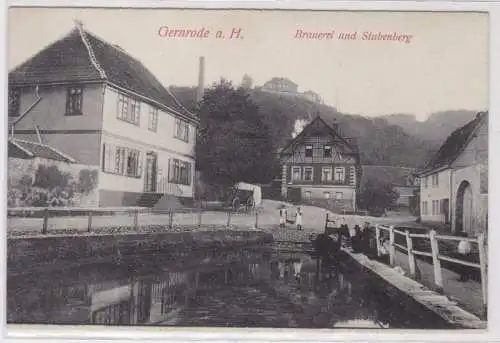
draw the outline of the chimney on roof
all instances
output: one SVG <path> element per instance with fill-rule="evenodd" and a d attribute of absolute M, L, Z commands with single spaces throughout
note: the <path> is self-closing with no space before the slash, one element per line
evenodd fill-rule
<path fill-rule="evenodd" d="M 332 126 L 333 130 L 337 133 L 341 133 L 339 131 L 339 126 L 337 122 L 337 120 L 335 117 L 332 122 Z"/>
<path fill-rule="evenodd" d="M 204 81 L 205 65 L 204 67 L 205 61 L 204 56 L 200 56 L 199 61 L 199 73 L 198 80 L 197 95 L 197 99 L 196 97 L 197 102 L 201 102 L 203 98 L 204 92 Z"/>
<path fill-rule="evenodd" d="M 79 29 L 80 30 L 84 29 L 83 28 L 83 24 L 80 20 L 76 19 L 74 19 L 74 21 L 75 27 Z"/>

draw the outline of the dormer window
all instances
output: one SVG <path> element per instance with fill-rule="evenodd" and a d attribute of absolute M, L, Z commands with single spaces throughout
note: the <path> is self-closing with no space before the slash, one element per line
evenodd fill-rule
<path fill-rule="evenodd" d="M 73 86 L 68 88 L 67 92 L 66 107 L 66 115 L 81 115 L 82 113 L 82 100 L 83 88 L 80 86 Z"/>
<path fill-rule="evenodd" d="M 9 116 L 16 117 L 20 115 L 20 95 L 21 93 L 19 88 L 9 88 L 9 95 L 8 114 Z"/>

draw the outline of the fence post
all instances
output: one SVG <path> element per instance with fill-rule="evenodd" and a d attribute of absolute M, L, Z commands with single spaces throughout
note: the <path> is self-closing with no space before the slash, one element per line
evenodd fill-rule
<path fill-rule="evenodd" d="M 487 316 L 487 278 L 486 263 L 486 259 L 485 242 L 484 235 L 482 232 L 477 238 L 478 245 L 479 257 L 481 277 L 481 281 L 482 293 L 483 303 L 484 315 Z"/>
<path fill-rule="evenodd" d="M 134 212 L 134 230 L 137 230 L 138 228 L 138 223 L 139 217 L 138 219 L 139 214 L 139 210 L 137 208 Z"/>
<path fill-rule="evenodd" d="M 389 247 L 390 260 L 390 264 L 393 268 L 395 265 L 395 245 L 394 247 L 395 239 L 394 226 L 391 225 L 389 229 L 390 229 L 389 232 L 390 236 L 389 237 L 390 242 Z"/>
<path fill-rule="evenodd" d="M 48 226 L 49 212 L 48 208 L 45 208 L 44 210 L 43 223 L 42 230 L 42 234 L 47 234 Z"/>
<path fill-rule="evenodd" d="M 198 222 L 197 224 L 198 228 L 201 228 L 202 222 L 202 211 L 200 207 L 198 210 Z"/>
<path fill-rule="evenodd" d="M 259 218 L 259 214 L 257 210 L 256 209 L 255 216 L 255 229 L 258 229 L 259 221 L 258 223 Z"/>
<path fill-rule="evenodd" d="M 171 229 L 173 228 L 173 211 L 171 208 L 168 212 L 169 219 L 168 228 Z"/>
<path fill-rule="evenodd" d="M 329 220 L 329 214 L 330 213 L 326 212 L 325 225 L 325 233 L 327 233 L 328 224 Z"/>
<path fill-rule="evenodd" d="M 227 222 L 227 228 L 230 228 L 231 220 L 232 211 L 230 210 L 228 211 Z"/>
<path fill-rule="evenodd" d="M 439 257 L 439 249 L 438 242 L 435 236 L 436 236 L 436 232 L 435 230 L 431 230 L 429 235 L 432 252 L 433 265 L 434 273 L 434 279 L 436 287 L 438 292 L 443 292 L 442 272 Z"/>
<path fill-rule="evenodd" d="M 378 224 L 376 224 L 375 227 L 376 238 L 376 242 L 377 256 L 380 257 L 381 257 L 380 250 L 380 229 Z"/>
<path fill-rule="evenodd" d="M 93 213 L 94 212 L 90 211 L 88 213 L 88 232 L 90 233 L 92 230 L 92 219 Z"/>
<path fill-rule="evenodd" d="M 413 253 L 413 244 L 411 236 L 410 238 L 410 233 L 408 229 L 405 231 L 406 237 L 407 249 L 408 255 L 408 259 L 410 271 L 410 276 L 415 277 L 416 275 L 416 262 L 415 257 Z"/>

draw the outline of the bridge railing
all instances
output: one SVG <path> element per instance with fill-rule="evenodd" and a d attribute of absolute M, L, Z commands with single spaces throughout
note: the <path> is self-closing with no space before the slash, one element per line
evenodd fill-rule
<path fill-rule="evenodd" d="M 381 257 L 383 249 L 388 250 L 389 258 L 389 264 L 394 267 L 397 264 L 396 259 L 396 249 L 407 255 L 410 274 L 414 278 L 417 273 L 416 257 L 420 256 L 432 259 L 434 282 L 435 286 L 438 291 L 443 291 L 443 279 L 441 261 L 445 261 L 454 265 L 471 267 L 479 270 L 483 304 L 486 312 L 487 304 L 487 264 L 486 243 L 484 234 L 480 234 L 476 237 L 461 237 L 445 235 L 439 235 L 435 230 L 431 230 L 427 233 L 411 233 L 409 229 L 396 228 L 395 226 L 381 225 L 376 225 L 375 228 L 377 255 Z M 449 242 L 466 241 L 474 244 L 478 254 L 478 263 L 452 257 L 445 255 L 444 249 L 440 248 L 439 242 Z M 430 246 L 430 250 L 425 248 Z M 418 246 L 420 250 L 415 249 Z"/>
<path fill-rule="evenodd" d="M 213 209 L 191 208 L 169 209 L 158 209 L 138 207 L 116 208 L 84 208 L 38 207 L 24 208 L 8 208 L 7 236 L 41 235 L 91 233 L 147 232 L 168 231 L 187 231 L 199 228 L 208 229 L 219 229 L 223 228 L 240 229 L 259 228 L 261 224 L 261 212 L 258 207 L 248 211 L 238 211 L 228 208 Z"/>

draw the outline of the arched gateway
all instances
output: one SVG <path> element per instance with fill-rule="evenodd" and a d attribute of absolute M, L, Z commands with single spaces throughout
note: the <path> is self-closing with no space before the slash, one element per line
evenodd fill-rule
<path fill-rule="evenodd" d="M 473 231 L 472 223 L 473 213 L 473 198 L 471 184 L 467 181 L 463 181 L 460 185 L 457 192 L 456 204 L 455 221 L 455 232 L 461 232 L 472 233 Z"/>

